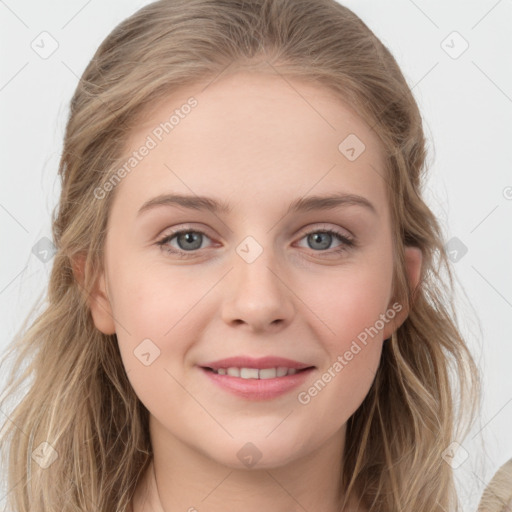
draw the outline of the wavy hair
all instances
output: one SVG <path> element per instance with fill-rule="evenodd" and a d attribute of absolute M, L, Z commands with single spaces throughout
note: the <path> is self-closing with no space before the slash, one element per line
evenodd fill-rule
<path fill-rule="evenodd" d="M 126 141 L 139 119 L 176 89 L 197 84 L 245 68 L 311 82 L 334 92 L 363 118 L 382 141 L 386 156 L 383 174 L 392 221 L 394 257 L 393 298 L 410 307 L 408 317 L 384 345 L 378 372 L 364 401 L 348 421 L 341 483 L 347 504 L 354 497 L 371 512 L 442 512 L 460 509 L 452 468 L 443 455 L 451 443 L 467 435 L 481 398 L 479 371 L 459 328 L 454 306 L 453 279 L 439 222 L 421 196 L 426 166 L 426 142 L 420 113 L 410 88 L 392 54 L 358 16 L 334 0 L 160 0 L 145 6 L 118 25 L 101 43 L 82 75 L 71 100 L 59 170 L 61 195 L 52 217 L 53 242 L 56 247 L 44 310 L 22 327 L 8 349 L 16 355 L 3 399 L 17 399 L 2 427 L 1 445 L 8 463 L 9 508 L 15 512 L 127 511 L 138 480 L 151 462 L 152 454 L 148 425 L 148 413 L 131 386 L 124 369 L 115 334 L 107 336 L 95 328 L 89 306 L 90 293 L 103 267 L 104 245 L 109 210 L 116 189 L 98 201 L 94 190 L 105 185 L 118 170 Z M 412 294 L 406 278 L 404 252 L 406 246 L 420 247 L 423 257 L 420 282 Z M 22 397 L 16 395 L 24 381 L 29 383 Z M 79 277 L 77 261 L 84 262 L 83 274 Z"/>

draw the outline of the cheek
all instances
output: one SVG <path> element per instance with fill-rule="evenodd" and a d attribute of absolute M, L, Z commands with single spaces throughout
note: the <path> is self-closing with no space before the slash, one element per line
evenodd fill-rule
<path fill-rule="evenodd" d="M 162 271 L 158 272 L 150 265 L 138 265 L 127 259 L 110 271 L 109 280 L 112 290 L 112 309 L 115 320 L 118 343 L 124 365 L 129 378 L 138 395 L 142 398 L 154 392 L 155 386 L 169 385 L 170 376 L 165 372 L 166 368 L 173 373 L 182 363 L 189 345 L 194 339 L 193 334 L 184 332 L 189 324 L 190 315 L 201 296 L 200 289 L 190 285 L 190 279 L 177 272 L 173 275 L 173 280 L 166 280 Z"/>
<path fill-rule="evenodd" d="M 315 418 L 315 424 L 324 424 L 329 432 L 334 433 L 340 426 L 345 424 L 361 405 L 368 393 L 374 380 L 379 363 L 381 352 L 382 344 L 376 341 L 364 348 L 360 343 L 360 352 L 353 355 L 349 362 L 342 354 L 340 360 L 321 371 L 315 380 L 311 381 L 308 388 L 304 389 L 298 399 L 303 412 L 306 416 Z"/>
<path fill-rule="evenodd" d="M 300 295 L 306 305 L 321 319 L 322 331 L 322 339 L 329 340 L 328 344 L 334 348 L 341 349 L 352 339 L 377 322 L 380 315 L 386 312 L 391 290 L 391 271 L 381 266 L 378 273 L 371 268 L 351 266 L 336 272 L 332 272 L 324 277 L 315 276 L 314 285 L 309 280 L 301 285 L 303 291 Z"/>
<path fill-rule="evenodd" d="M 110 272 L 110 279 L 113 290 L 113 308 L 116 319 L 123 324 L 133 337 L 153 337 L 158 340 L 170 335 L 170 331 L 179 327 L 180 320 L 192 310 L 211 285 L 208 279 L 192 281 L 193 277 L 189 272 L 166 272 L 161 267 L 156 268 L 150 264 L 125 261 L 123 264 L 116 266 L 115 270 Z"/>
<path fill-rule="evenodd" d="M 304 293 L 301 297 L 308 306 L 321 321 L 314 324 L 318 326 L 316 336 L 321 342 L 326 354 L 325 362 L 314 382 L 310 382 L 302 403 L 307 402 L 319 417 L 327 415 L 323 420 L 337 423 L 346 421 L 359 406 L 367 394 L 379 365 L 382 348 L 384 318 L 390 321 L 394 315 L 386 316 L 391 287 L 391 262 L 388 267 L 381 262 L 376 272 L 372 266 L 365 266 L 346 268 L 330 275 L 324 279 L 317 279 L 314 287 L 309 283 L 304 283 Z"/>
<path fill-rule="evenodd" d="M 334 432 L 338 427 L 346 422 L 359 407 L 367 395 L 373 381 L 380 362 L 383 340 L 383 315 L 386 316 L 389 289 L 385 281 L 363 280 L 353 276 L 330 284 L 323 302 L 317 294 L 317 310 L 322 321 L 316 333 L 326 353 L 325 361 L 315 376 L 302 391 L 302 395 L 298 396 L 298 402 L 306 409 L 305 414 L 326 425 Z M 323 304 L 323 308 L 318 307 Z"/>
<path fill-rule="evenodd" d="M 175 272 L 173 282 L 164 279 L 162 271 L 158 272 L 150 265 L 140 265 L 127 259 L 110 272 L 110 281 L 113 292 L 113 312 L 117 325 L 116 331 L 119 348 L 124 367 L 131 385 L 141 401 L 155 417 L 168 408 L 175 410 L 183 399 L 183 388 L 177 383 L 184 381 L 181 372 L 185 355 L 194 338 L 193 334 L 184 332 L 187 328 L 191 310 L 198 299 L 198 289 L 190 286 L 190 280 Z"/>

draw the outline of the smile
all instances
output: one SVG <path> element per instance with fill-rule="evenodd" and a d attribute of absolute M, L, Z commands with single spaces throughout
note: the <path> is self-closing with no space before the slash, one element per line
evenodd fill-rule
<path fill-rule="evenodd" d="M 315 367 L 311 367 L 300 369 L 281 367 L 259 369 L 255 368 L 237 367 L 219 368 L 216 370 L 206 367 L 200 367 L 200 369 L 209 380 L 211 382 L 222 390 L 245 400 L 261 401 L 273 399 L 283 395 L 302 385 L 315 369 Z"/>
<path fill-rule="evenodd" d="M 220 375 L 227 375 L 244 379 L 270 379 L 278 377 L 284 377 L 288 375 L 293 375 L 299 371 L 305 371 L 303 370 L 298 370 L 294 368 L 280 367 L 259 369 L 257 368 L 246 368 L 230 367 L 228 368 L 217 368 L 219 369 L 206 368 Z"/>

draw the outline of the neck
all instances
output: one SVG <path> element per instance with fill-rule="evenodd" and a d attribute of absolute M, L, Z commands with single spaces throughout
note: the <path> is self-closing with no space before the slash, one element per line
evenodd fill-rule
<path fill-rule="evenodd" d="M 173 437 L 158 435 L 152 437 L 154 458 L 137 487 L 133 501 L 133 512 L 170 512 L 176 510 L 195 512 L 206 509 L 210 512 L 225 512 L 227 505 L 231 509 L 242 509 L 247 512 L 265 511 L 270 512 L 316 510 L 324 512 L 340 512 L 343 498 L 339 491 L 345 429 L 344 427 L 314 451 L 301 458 L 296 458 L 278 467 L 242 469 L 221 464 Z M 153 426 L 152 431 L 156 434 L 161 425 Z M 359 509 L 353 507 L 344 511 L 354 512 Z"/>

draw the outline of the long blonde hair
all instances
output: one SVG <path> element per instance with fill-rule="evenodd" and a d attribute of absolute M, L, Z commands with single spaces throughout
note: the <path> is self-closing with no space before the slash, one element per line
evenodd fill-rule
<path fill-rule="evenodd" d="M 387 153 L 385 175 L 394 236 L 393 298 L 410 307 L 410 314 L 383 348 L 381 363 L 368 395 L 348 422 L 341 484 L 347 498 L 354 497 L 371 512 L 432 511 L 460 510 L 451 467 L 443 455 L 450 445 L 467 434 L 480 399 L 478 369 L 457 325 L 452 292 L 453 280 L 439 223 L 420 195 L 426 154 L 422 119 L 414 98 L 392 54 L 353 12 L 332 0 L 160 0 L 144 7 L 117 26 L 101 44 L 83 74 L 71 101 L 59 171 L 62 185 L 60 200 L 52 218 L 53 240 L 56 247 L 45 308 L 27 328 L 22 328 L 8 351 L 16 354 L 5 395 L 11 398 L 28 378 L 28 390 L 9 412 L 2 429 L 2 448 L 8 461 L 9 508 L 17 512 L 100 510 L 112 512 L 126 511 L 137 482 L 151 461 L 152 452 L 148 428 L 148 412 L 132 389 L 123 366 L 115 335 L 105 335 L 95 328 L 88 304 L 88 296 L 103 266 L 103 251 L 109 210 L 115 190 L 100 201 L 94 191 L 105 184 L 118 169 L 126 138 L 141 116 L 178 87 L 194 85 L 245 66 L 303 80 L 329 88 L 351 105 L 379 136 Z M 404 246 L 418 246 L 424 254 L 420 282 L 412 296 L 405 274 Z M 77 279 L 75 263 L 82 258 L 85 263 L 84 282 Z"/>

